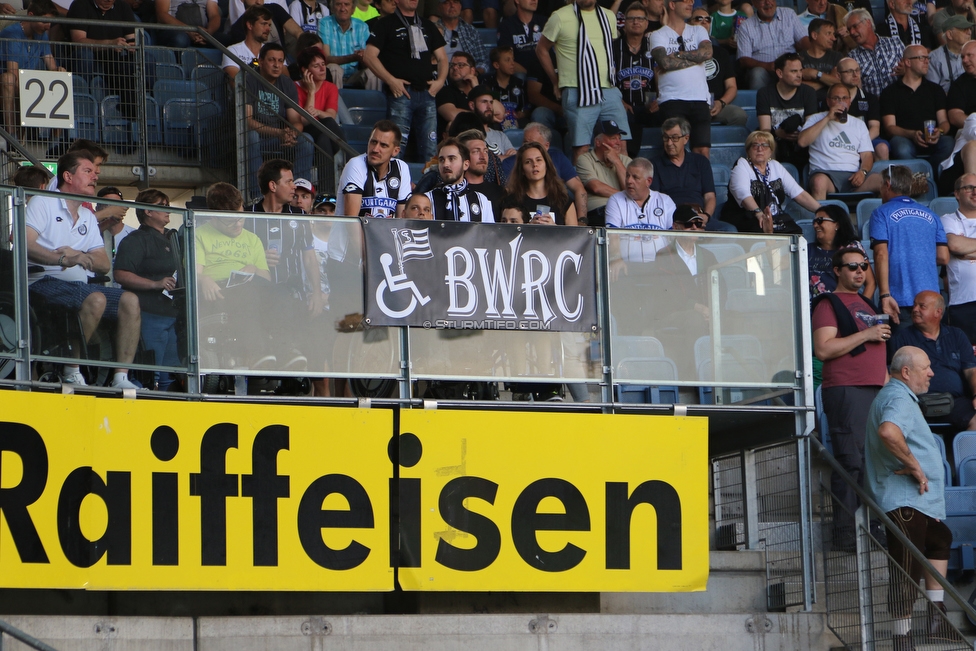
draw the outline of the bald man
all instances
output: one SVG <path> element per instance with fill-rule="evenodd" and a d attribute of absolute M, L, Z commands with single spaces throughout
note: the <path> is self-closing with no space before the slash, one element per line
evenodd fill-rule
<path fill-rule="evenodd" d="M 934 393 L 950 393 L 953 397 L 953 406 L 949 416 L 930 420 L 937 423 L 947 423 L 953 426 L 953 431 L 976 429 L 976 400 L 973 396 L 976 392 L 976 357 L 967 336 L 961 329 L 941 324 L 945 308 L 944 298 L 938 292 L 924 291 L 916 295 L 912 309 L 912 326 L 900 328 L 892 341 L 894 351 L 903 346 L 914 346 L 926 352 L 931 362 L 934 375 L 929 392 Z M 946 440 L 947 448 L 951 443 L 951 438 Z"/>
<path fill-rule="evenodd" d="M 865 447 L 866 488 L 887 515 L 944 577 L 946 571 L 952 538 L 949 528 L 945 525 L 944 474 L 941 451 L 919 408 L 917 396 L 928 392 L 933 373 L 928 357 L 920 348 L 906 346 L 896 351 L 889 369 L 891 378 L 872 404 L 868 418 Z M 890 531 L 887 540 L 890 555 L 911 578 L 912 584 L 893 566 L 890 571 L 888 610 L 892 616 L 893 648 L 897 651 L 908 651 L 915 648 L 911 633 L 911 616 L 918 583 L 925 572 Z M 926 596 L 930 599 L 928 637 L 960 639 L 935 610 L 945 611 L 942 588 L 934 578 L 926 574 Z M 928 642 L 922 634 L 919 644 Z"/>

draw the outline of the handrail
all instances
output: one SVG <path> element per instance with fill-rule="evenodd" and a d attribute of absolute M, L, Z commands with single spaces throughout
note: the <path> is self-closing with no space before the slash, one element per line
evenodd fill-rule
<path fill-rule="evenodd" d="M 57 651 L 55 648 L 7 623 L 0 619 L 0 639 L 4 633 L 26 645 L 39 651 Z M 2 640 L 0 640 L 0 648 L 2 648 Z"/>
<path fill-rule="evenodd" d="M 10 133 L 2 126 L 0 126 L 0 135 L 34 166 L 43 167 L 43 164 L 26 149 L 14 135 Z"/>
<path fill-rule="evenodd" d="M 824 446 L 821 442 L 814 437 L 810 437 L 820 458 L 830 466 L 832 472 L 837 473 L 849 487 L 853 490 L 860 500 L 872 513 L 872 517 L 878 518 L 887 529 L 887 535 L 894 536 L 922 567 L 924 571 L 935 578 L 949 596 L 960 605 L 966 616 L 971 620 L 976 621 L 976 611 L 945 577 L 936 569 L 889 518 L 881 508 L 865 490 L 855 482 Z"/>

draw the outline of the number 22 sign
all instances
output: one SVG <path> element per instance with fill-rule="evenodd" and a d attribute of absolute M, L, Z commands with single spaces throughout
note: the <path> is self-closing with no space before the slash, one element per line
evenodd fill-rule
<path fill-rule="evenodd" d="M 28 127 L 57 128 L 74 128 L 74 106 L 71 73 L 19 69 L 20 110 L 20 125 Z"/>

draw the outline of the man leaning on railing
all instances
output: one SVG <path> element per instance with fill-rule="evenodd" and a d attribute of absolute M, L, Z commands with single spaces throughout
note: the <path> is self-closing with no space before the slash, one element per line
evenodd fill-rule
<path fill-rule="evenodd" d="M 941 575 L 945 576 L 953 536 L 944 521 L 946 515 L 942 456 L 934 437 L 919 408 L 917 396 L 927 392 L 933 373 L 928 356 L 920 348 L 905 346 L 895 353 L 890 368 L 891 380 L 881 390 L 872 405 L 868 417 L 865 450 L 866 487 L 886 514 Z M 909 651 L 915 648 L 911 632 L 911 618 L 918 582 L 924 572 L 909 550 L 905 549 L 895 535 L 889 534 L 888 549 L 893 562 L 889 570 L 888 609 L 893 618 L 893 651 Z M 955 635 L 945 623 L 944 591 L 935 578 L 926 575 L 926 595 L 935 605 L 929 607 L 929 623 L 921 638 L 927 642 L 932 638 L 944 638 Z M 902 575 L 902 569 L 910 577 L 912 584 Z"/>

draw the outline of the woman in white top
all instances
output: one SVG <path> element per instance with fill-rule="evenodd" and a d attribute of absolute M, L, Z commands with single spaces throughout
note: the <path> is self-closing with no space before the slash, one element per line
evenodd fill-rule
<path fill-rule="evenodd" d="M 746 156 L 738 160 L 731 172 L 729 187 L 730 200 L 726 203 L 722 213 L 722 220 L 734 225 L 740 232 L 798 234 L 802 231 L 785 211 L 786 200 L 791 199 L 813 212 L 820 208 L 820 204 L 798 184 L 781 164 L 773 159 L 775 144 L 772 134 L 764 131 L 754 131 L 746 139 Z"/>

